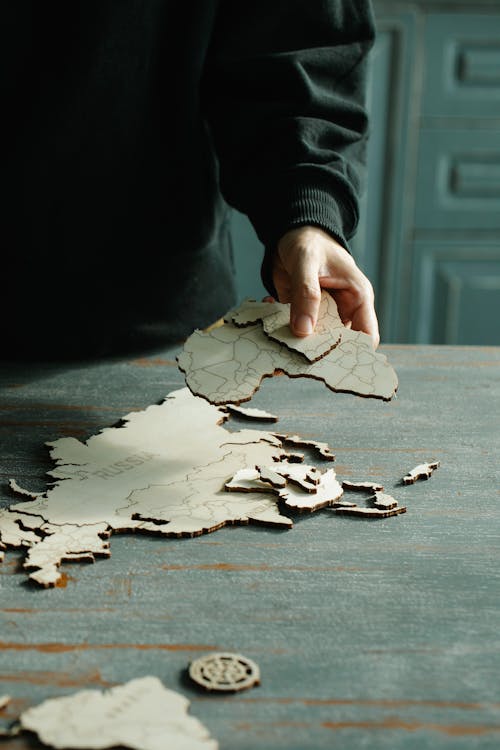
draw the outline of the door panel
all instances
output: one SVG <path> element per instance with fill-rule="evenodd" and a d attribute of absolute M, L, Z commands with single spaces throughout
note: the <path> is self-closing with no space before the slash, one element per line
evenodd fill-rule
<path fill-rule="evenodd" d="M 481 131 L 450 129 L 434 129 L 421 131 L 417 180 L 417 198 L 415 220 L 415 229 L 500 229 L 500 130 Z"/>
<path fill-rule="evenodd" d="M 424 42 L 426 53 L 426 58 L 422 115 L 427 116 L 462 117 L 467 118 L 498 117 L 500 104 L 500 15 L 454 13 L 445 14 L 431 14 L 427 17 Z"/>
<path fill-rule="evenodd" d="M 414 257 L 412 308 L 412 340 L 421 343 L 465 345 L 469 344 L 500 345 L 500 319 L 498 313 L 500 306 L 500 243 L 473 241 L 468 242 L 448 241 L 415 242 Z"/>

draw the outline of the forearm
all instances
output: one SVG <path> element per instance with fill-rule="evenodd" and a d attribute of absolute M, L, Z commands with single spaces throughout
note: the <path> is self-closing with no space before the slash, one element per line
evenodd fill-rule
<path fill-rule="evenodd" d="M 261 0 L 248 4 L 233 1 L 221 2 L 218 24 L 207 67 L 203 101 L 220 161 L 221 187 L 227 202 L 248 214 L 263 244 L 274 249 L 279 238 L 291 228 L 306 225 L 320 226 L 345 247 L 355 230 L 358 217 L 358 198 L 363 175 L 367 129 L 365 94 L 367 54 L 375 36 L 370 3 L 366 0 L 343 0 L 327 3 L 315 0 L 280 3 Z"/>

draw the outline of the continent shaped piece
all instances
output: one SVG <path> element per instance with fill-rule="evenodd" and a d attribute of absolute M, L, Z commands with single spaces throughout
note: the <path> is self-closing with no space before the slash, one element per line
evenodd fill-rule
<path fill-rule="evenodd" d="M 167 746 L 180 750 L 217 750 L 218 744 L 199 720 L 188 715 L 189 701 L 182 695 L 166 688 L 157 677 L 149 676 L 135 679 L 106 691 L 85 690 L 69 696 L 48 700 L 20 714 L 20 723 L 22 728 L 36 733 L 42 742 L 55 748 L 84 748 L 93 750 L 122 746 L 138 750 L 164 750 Z"/>
<path fill-rule="evenodd" d="M 292 377 L 309 377 L 324 382 L 330 390 L 390 400 L 397 389 L 397 376 L 384 355 L 375 352 L 369 335 L 344 328 L 341 343 L 316 362 L 309 362 L 300 354 L 270 339 L 258 324 L 244 328 L 228 323 L 208 333 L 196 331 L 188 338 L 181 353 L 177 358 L 179 368 L 185 375 L 186 383 L 192 392 L 215 404 L 238 403 L 249 400 L 260 385 L 263 378 L 272 376 L 277 372 L 282 372 Z"/>
<path fill-rule="evenodd" d="M 280 438 L 263 429 L 244 429 L 229 433 L 223 426 L 225 413 L 184 388 L 169 394 L 163 403 L 126 416 L 120 428 L 109 428 L 83 442 L 73 438 L 62 438 L 50 444 L 55 466 L 48 474 L 57 480 L 43 493 L 30 493 L 11 482 L 12 489 L 23 496 L 23 501 L 0 511 L 0 561 L 6 548 L 18 547 L 26 549 L 24 567 L 32 580 L 45 587 L 57 585 L 61 577 L 60 564 L 64 561 L 94 562 L 97 558 L 110 556 L 110 534 L 135 530 L 165 537 L 186 537 L 214 531 L 227 524 L 257 522 L 290 529 L 294 522 L 280 512 L 277 499 L 267 486 L 267 495 L 256 491 L 230 498 L 224 488 L 224 483 L 241 468 L 251 465 L 274 466 L 284 455 Z"/>
<path fill-rule="evenodd" d="M 227 316 L 227 321 L 241 327 L 261 322 L 265 334 L 271 339 L 286 346 L 290 349 L 301 354 L 310 362 L 314 362 L 320 359 L 340 343 L 344 329 L 335 301 L 328 292 L 322 291 L 317 323 L 314 332 L 306 337 L 297 337 L 290 330 L 290 305 L 276 302 L 272 303 L 260 303 L 249 300 L 245 301 L 240 307 Z"/>

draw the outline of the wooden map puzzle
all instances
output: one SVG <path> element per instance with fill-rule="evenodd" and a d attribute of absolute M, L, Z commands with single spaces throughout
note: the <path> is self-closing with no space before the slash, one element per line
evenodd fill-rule
<path fill-rule="evenodd" d="M 296 435 L 247 427 L 231 433 L 223 424 L 229 417 L 227 408 L 213 405 L 184 388 L 169 394 L 163 403 L 125 416 L 123 426 L 105 429 L 85 442 L 67 436 L 48 444 L 55 467 L 47 473 L 55 481 L 42 493 L 32 493 L 11 479 L 11 489 L 23 500 L 0 510 L 0 561 L 8 547 L 26 550 L 24 567 L 31 579 L 43 586 L 54 586 L 61 577 L 60 564 L 65 561 L 93 562 L 97 558 L 110 556 L 109 538 L 113 533 L 139 531 L 166 537 L 192 536 L 217 530 L 227 524 L 255 522 L 288 529 L 294 525 L 286 510 L 309 512 L 328 507 L 341 512 L 359 505 L 343 500 L 343 489 L 332 468 L 324 469 L 303 462 L 304 455 L 293 451 L 297 444 L 315 452 L 320 459 L 332 462 L 335 457 L 327 444 Z M 357 488 L 375 496 L 371 516 L 393 515 L 402 512 L 396 505 L 381 507 L 377 484 L 363 483 Z M 268 413 L 257 409 L 252 418 L 268 419 Z"/>
<path fill-rule="evenodd" d="M 335 302 L 330 294 L 323 291 L 317 329 L 311 336 L 300 338 L 292 335 L 289 326 L 290 308 L 288 304 L 246 301 L 238 308 L 228 313 L 223 325 L 204 332 L 196 331 L 187 339 L 182 352 L 177 358 L 179 367 L 185 374 L 186 383 L 192 392 L 215 404 L 238 403 L 249 400 L 260 385 L 263 378 L 279 373 L 284 373 L 291 377 L 308 377 L 322 381 L 331 390 L 390 400 L 397 389 L 397 376 L 384 355 L 375 352 L 370 337 L 364 333 L 345 328 L 340 320 Z"/>
<path fill-rule="evenodd" d="M 214 531 L 228 524 L 255 522 L 286 528 L 294 526 L 286 510 L 312 512 L 328 506 L 339 512 L 378 518 L 402 513 L 405 509 L 373 483 L 359 483 L 355 489 L 368 492 L 371 505 L 362 507 L 343 498 L 344 490 L 332 468 L 325 470 L 303 462 L 304 454 L 287 448 L 300 446 L 316 452 L 322 460 L 333 461 L 335 457 L 327 444 L 294 434 L 247 428 L 232 432 L 223 427 L 231 412 L 248 420 L 277 421 L 276 414 L 236 405 L 250 398 L 263 378 L 281 370 L 292 376 L 307 376 L 323 380 L 329 388 L 390 400 L 397 386 L 397 377 L 384 356 L 376 353 L 368 336 L 343 327 L 333 298 L 324 292 L 316 332 L 303 340 L 290 335 L 288 304 L 247 302 L 227 315 L 223 326 L 192 334 L 178 359 L 189 387 L 170 393 L 163 403 L 125 416 L 122 426 L 105 429 L 85 442 L 67 436 L 48 444 L 55 467 L 47 474 L 54 480 L 44 493 L 31 493 L 12 479 L 9 486 L 22 501 L 0 510 L 0 561 L 8 547 L 25 549 L 24 567 L 31 579 L 43 586 L 55 586 L 61 577 L 60 564 L 65 561 L 93 562 L 97 557 L 110 557 L 109 537 L 114 533 L 140 531 L 167 537 L 191 536 Z"/>

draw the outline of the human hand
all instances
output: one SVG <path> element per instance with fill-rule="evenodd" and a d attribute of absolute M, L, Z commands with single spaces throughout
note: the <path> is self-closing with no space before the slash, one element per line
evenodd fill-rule
<path fill-rule="evenodd" d="M 348 327 L 369 334 L 376 349 L 380 341 L 377 317 L 375 312 L 373 287 L 370 282 L 357 266 L 351 255 L 325 231 L 313 226 L 304 226 L 287 232 L 279 241 L 273 267 L 273 281 L 281 303 L 291 303 L 290 326 L 295 336 L 304 337 L 313 332 L 317 319 L 322 289 L 330 290 L 336 302 L 342 322 Z"/>

